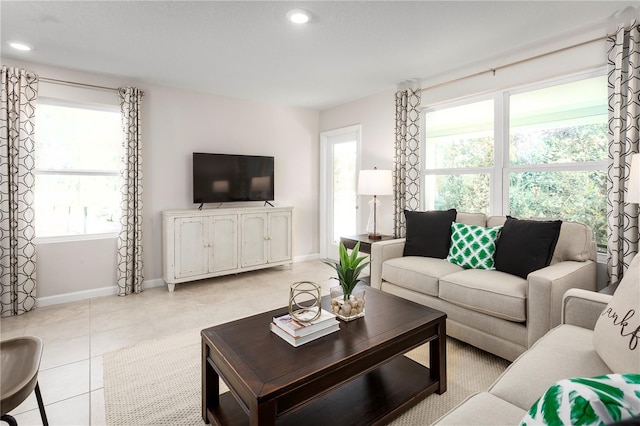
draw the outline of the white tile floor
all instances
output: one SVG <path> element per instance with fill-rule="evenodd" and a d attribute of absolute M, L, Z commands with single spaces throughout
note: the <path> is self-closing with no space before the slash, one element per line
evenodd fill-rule
<path fill-rule="evenodd" d="M 205 328 L 214 323 L 220 323 L 287 305 L 289 284 L 297 281 L 308 280 L 323 284 L 323 294 L 327 293 L 327 280 L 336 273 L 319 260 L 295 263 L 291 269 L 275 268 L 177 285 L 175 293 L 169 293 L 166 287 L 150 288 L 139 294 L 124 297 L 108 296 L 41 308 L 20 316 L 0 319 L 0 340 L 25 335 L 39 336 L 45 341 L 39 376 L 40 387 L 50 425 L 106 425 L 102 362 L 104 353 L 152 339 L 195 328 Z M 42 425 L 34 393 L 12 412 L 20 426 Z"/>

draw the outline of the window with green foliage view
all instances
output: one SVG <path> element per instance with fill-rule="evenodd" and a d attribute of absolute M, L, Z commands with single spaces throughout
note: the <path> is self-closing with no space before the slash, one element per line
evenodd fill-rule
<path fill-rule="evenodd" d="M 606 246 L 606 210 L 607 106 L 607 83 L 605 74 L 590 74 L 518 90 L 498 92 L 481 99 L 427 109 L 425 113 L 425 160 L 423 194 L 426 209 L 442 209 L 455 208 L 461 211 L 480 212 L 491 215 L 510 215 L 521 218 L 558 218 L 568 221 L 580 221 L 592 227 L 599 249 L 604 250 Z"/>

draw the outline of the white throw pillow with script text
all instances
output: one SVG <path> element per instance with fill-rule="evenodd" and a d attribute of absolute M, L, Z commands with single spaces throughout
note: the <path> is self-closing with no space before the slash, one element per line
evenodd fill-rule
<path fill-rule="evenodd" d="M 595 326 L 593 338 L 594 348 L 602 359 L 614 373 L 640 373 L 640 255 L 636 255 L 620 283 L 611 300 L 599 318 Z"/>

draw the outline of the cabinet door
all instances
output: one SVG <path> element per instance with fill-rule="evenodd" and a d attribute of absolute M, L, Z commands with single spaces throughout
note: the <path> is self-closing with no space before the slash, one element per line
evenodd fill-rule
<path fill-rule="evenodd" d="M 241 266 L 244 267 L 266 264 L 268 259 L 267 254 L 267 213 L 253 213 L 251 214 L 241 214 L 241 235 L 242 241 L 241 256 Z"/>
<path fill-rule="evenodd" d="M 193 218 L 181 218 L 175 219 L 175 272 L 176 278 L 181 278 L 205 274 L 208 272 L 208 247 L 206 247 L 206 223 L 207 219 L 203 217 L 195 217 Z"/>
<path fill-rule="evenodd" d="M 292 257 L 291 212 L 276 212 L 268 214 L 269 222 L 269 233 L 268 237 L 269 245 L 269 263 L 291 260 Z"/>
<path fill-rule="evenodd" d="M 226 215 L 224 216 L 214 216 L 210 218 L 209 233 L 209 245 L 210 249 L 209 268 L 209 272 L 215 272 L 236 269 L 238 266 L 238 252 L 237 215 Z"/>

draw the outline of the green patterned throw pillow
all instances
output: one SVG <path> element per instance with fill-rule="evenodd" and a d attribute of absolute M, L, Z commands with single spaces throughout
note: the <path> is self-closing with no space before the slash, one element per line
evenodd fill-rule
<path fill-rule="evenodd" d="M 574 378 L 562 380 L 551 386 L 533 405 L 521 422 L 519 426 L 544 425 L 571 425 L 575 426 L 592 425 L 606 425 L 640 416 L 640 374 L 611 374 L 590 378 Z"/>
<path fill-rule="evenodd" d="M 494 258 L 496 247 L 496 241 L 503 227 L 501 226 L 490 228 L 474 225 L 468 225 L 454 222 L 451 226 L 451 241 L 449 253 L 447 257 L 448 261 L 468 269 L 494 269 Z"/>

